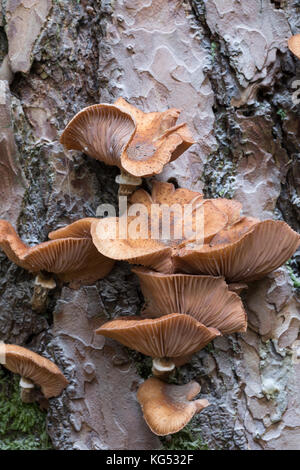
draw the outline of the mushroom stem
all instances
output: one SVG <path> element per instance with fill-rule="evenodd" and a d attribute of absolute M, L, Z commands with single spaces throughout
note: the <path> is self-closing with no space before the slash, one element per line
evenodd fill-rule
<path fill-rule="evenodd" d="M 33 296 L 31 301 L 32 309 L 39 313 L 43 313 L 46 310 L 49 291 L 56 287 L 56 282 L 51 276 L 47 276 L 39 272 L 35 279 Z"/>
<path fill-rule="evenodd" d="M 154 358 L 153 361 L 152 372 L 154 376 L 156 376 L 160 377 L 169 375 L 175 368 L 175 365 L 173 361 L 169 359 L 163 358 Z"/>
<path fill-rule="evenodd" d="M 24 377 L 21 377 L 20 382 L 20 394 L 22 402 L 27 403 L 31 403 L 35 401 L 35 398 L 32 393 L 34 388 L 34 385 L 32 381 Z"/>
<path fill-rule="evenodd" d="M 142 178 L 131 175 L 125 171 L 121 169 L 121 174 L 117 176 L 115 180 L 119 185 L 119 190 L 118 192 L 119 196 L 127 196 L 131 195 L 134 191 L 136 187 L 142 184 Z"/>

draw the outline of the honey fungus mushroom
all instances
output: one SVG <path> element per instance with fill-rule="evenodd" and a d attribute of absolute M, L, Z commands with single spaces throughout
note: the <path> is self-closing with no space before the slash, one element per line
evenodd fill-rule
<path fill-rule="evenodd" d="M 123 98 L 119 98 L 113 105 L 105 104 L 96 104 L 83 109 L 69 122 L 62 134 L 60 141 L 66 149 L 80 150 L 88 155 L 109 165 L 118 166 L 121 170 L 121 174 L 116 180 L 120 185 L 120 194 L 130 194 L 136 186 L 140 185 L 143 177 L 159 174 L 167 163 L 176 159 L 194 143 L 193 139 L 186 123 L 176 124 L 180 111 L 174 108 L 161 112 L 145 113 L 127 102 Z"/>
<path fill-rule="evenodd" d="M 173 184 L 167 183 L 154 182 L 151 195 L 142 189 L 137 190 L 130 198 L 131 206 L 126 214 L 118 218 L 112 217 L 99 220 L 92 224 L 91 231 L 93 240 L 95 245 L 101 253 L 108 253 L 112 259 L 124 260 L 134 264 L 141 264 L 161 272 L 174 272 L 174 262 L 173 258 L 177 250 L 191 239 L 196 232 L 197 228 L 195 224 L 198 211 L 201 210 L 201 227 L 204 239 L 208 241 L 224 227 L 228 219 L 226 213 L 221 211 L 211 200 L 204 200 L 202 194 L 183 188 L 175 189 Z M 136 217 L 131 216 L 131 210 L 134 206 L 146 208 L 139 216 L 139 222 L 141 226 L 140 233 L 133 237 L 130 236 L 131 224 L 135 224 Z M 187 217 L 182 217 L 185 207 L 191 208 Z M 125 237 L 122 231 L 125 225 Z M 153 229 L 157 231 L 153 237 Z M 184 234 L 188 234 L 186 240 Z"/>
<path fill-rule="evenodd" d="M 217 328 L 223 335 L 238 332 L 245 332 L 247 328 L 247 317 L 240 297 L 235 293 L 230 291 L 224 279 L 220 277 L 182 274 L 164 274 L 152 271 L 142 267 L 138 267 L 131 270 L 139 277 L 141 289 L 145 299 L 145 306 L 143 310 L 143 316 L 160 317 L 175 311 L 189 315 L 206 326 Z"/>
<path fill-rule="evenodd" d="M 102 278 L 109 273 L 115 262 L 100 254 L 92 242 L 90 230 L 92 222 L 96 219 L 90 218 L 86 218 L 77 221 L 63 228 L 50 233 L 49 237 L 51 240 L 32 247 L 27 246 L 20 238 L 10 223 L 0 219 L 0 246 L 10 260 L 19 266 L 30 272 L 37 274 L 33 304 L 39 312 L 43 308 L 43 303 L 42 299 L 48 290 L 55 287 L 55 283 L 49 274 L 55 274 L 61 281 L 69 283 L 71 287 L 76 287 L 82 284 L 88 284 Z"/>
<path fill-rule="evenodd" d="M 30 393 L 36 384 L 41 390 L 41 391 L 46 399 L 60 395 L 69 382 L 68 381 L 57 366 L 51 361 L 21 346 L 9 344 L 0 344 L 0 363 L 6 368 L 12 372 L 21 376 L 20 384 L 21 390 L 21 397 L 24 402 L 31 402 Z"/>
<path fill-rule="evenodd" d="M 129 348 L 133 349 L 153 358 L 153 373 L 160 376 L 163 373 L 172 371 L 176 365 L 181 365 L 189 360 L 191 355 L 205 347 L 211 341 L 216 337 L 221 335 L 220 331 L 212 327 L 207 327 L 192 317 L 184 314 L 176 313 L 172 313 L 159 318 L 149 319 L 142 319 L 139 317 L 123 317 L 107 322 L 97 329 L 96 333 L 118 341 Z"/>
<path fill-rule="evenodd" d="M 201 194 L 181 188 L 175 190 L 173 184 L 154 182 L 151 195 L 140 189 L 131 196 L 131 203 L 143 205 L 147 210 L 136 217 L 130 215 L 130 206 L 127 218 L 123 215 L 119 218 L 107 218 L 94 222 L 91 229 L 93 240 L 100 253 L 115 260 L 123 260 L 133 264 L 138 264 L 163 273 L 177 273 L 200 274 L 224 277 L 229 283 L 245 283 L 259 279 L 277 268 L 290 258 L 300 244 L 300 235 L 293 231 L 285 222 L 270 220 L 261 221 L 256 218 L 241 216 L 241 204 L 236 201 L 221 198 L 204 200 Z M 169 206 L 170 212 L 175 205 L 181 217 L 177 216 L 175 210 L 170 216 L 170 233 L 167 237 L 157 230 L 158 236 L 153 237 L 153 226 L 162 227 L 163 209 Z M 142 229 L 135 237 L 131 236 L 131 226 L 138 221 Z M 183 208 L 187 205 L 191 207 L 186 216 Z M 177 237 L 178 230 L 183 236 Z M 154 218 L 152 208 L 155 208 Z M 185 230 L 188 226 L 187 236 Z M 201 229 L 199 233 L 197 226 Z"/>
<path fill-rule="evenodd" d="M 192 419 L 194 415 L 200 412 L 210 404 L 206 399 L 201 399 L 193 400 L 200 392 L 200 385 L 194 381 L 184 385 L 180 385 L 168 384 L 155 377 L 151 377 L 144 382 L 138 389 L 137 397 L 142 409 L 144 418 L 151 431 L 157 435 L 163 436 L 175 433 L 181 430 Z"/>

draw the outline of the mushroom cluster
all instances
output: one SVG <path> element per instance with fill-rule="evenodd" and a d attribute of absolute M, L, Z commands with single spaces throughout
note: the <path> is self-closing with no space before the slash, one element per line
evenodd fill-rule
<path fill-rule="evenodd" d="M 153 432 L 161 436 L 177 432 L 197 413 L 209 405 L 207 400 L 190 401 L 200 392 L 199 386 L 192 383 L 182 386 L 167 384 L 168 376 L 175 368 L 188 362 L 194 353 L 202 349 L 215 338 L 221 335 L 246 332 L 247 318 L 239 293 L 247 287 L 247 283 L 261 278 L 283 264 L 294 252 L 300 244 L 300 236 L 284 222 L 269 220 L 263 221 L 241 215 L 242 207 L 239 202 L 222 198 L 204 199 L 202 194 L 182 188 L 177 189 L 170 183 L 154 182 L 151 195 L 141 188 L 131 195 L 128 212 L 119 218 L 111 217 L 94 221 L 91 227 L 93 241 L 100 253 L 115 260 L 124 260 L 137 266 L 131 270 L 138 276 L 145 303 L 141 317 L 121 317 L 103 324 L 95 333 L 117 340 L 128 347 L 153 358 L 153 377 L 145 381 L 140 388 L 137 396 L 143 410 L 145 419 Z M 138 215 L 132 216 L 134 204 L 138 209 Z"/>
<path fill-rule="evenodd" d="M 119 194 L 130 196 L 128 207 L 119 217 L 93 218 L 82 219 L 49 234 L 49 241 L 30 247 L 23 243 L 9 222 L 0 220 L 0 246 L 11 261 L 37 275 L 33 307 L 40 312 L 44 307 L 47 292 L 56 286 L 55 279 L 76 288 L 81 284 L 92 283 L 108 274 L 117 260 L 126 261 L 134 266 L 132 270 L 139 280 L 145 303 L 141 316 L 116 318 L 103 324 L 95 333 L 112 339 L 153 359 L 152 376 L 139 387 L 137 398 L 142 408 L 146 422 L 156 435 L 167 435 L 179 431 L 198 413 L 209 405 L 206 399 L 193 399 L 200 393 L 200 385 L 195 381 L 181 386 L 167 383 L 173 370 L 189 361 L 193 355 L 218 336 L 246 332 L 247 318 L 239 293 L 251 282 L 260 279 L 286 262 L 300 245 L 300 236 L 283 221 L 260 220 L 242 215 L 242 205 L 237 201 L 220 198 L 206 199 L 200 193 L 184 188 L 175 189 L 172 183 L 153 182 L 151 194 L 143 189 L 133 190 L 142 182 L 141 178 L 160 173 L 165 164 L 176 159 L 194 142 L 186 124 L 176 124 L 180 111 L 176 109 L 159 112 L 144 113 L 120 97 L 113 105 L 101 104 L 88 107 L 78 113 L 68 124 L 61 137 L 61 143 L 68 149 L 79 150 L 110 165 L 116 165 L 121 169 Z M 6 367 L 22 376 L 21 389 L 32 388 L 32 382 L 38 384 L 46 397 L 55 396 L 67 385 L 67 381 L 54 364 L 19 346 L 5 345 Z"/>
<path fill-rule="evenodd" d="M 64 147 L 69 150 L 79 150 L 100 161 L 120 168 L 122 174 L 115 179 L 120 185 L 119 194 L 130 195 L 135 187 L 140 185 L 143 177 L 159 174 L 167 163 L 175 160 L 195 142 L 186 124 L 187 123 L 176 124 L 181 111 L 174 108 L 161 112 L 155 112 L 145 113 L 127 102 L 123 98 L 119 98 L 113 105 L 105 104 L 98 104 L 90 106 L 77 113 L 64 130 L 60 140 Z"/>
<path fill-rule="evenodd" d="M 91 228 L 92 222 L 96 219 L 90 218 L 86 218 L 77 221 L 67 226 L 52 232 L 48 236 L 50 241 L 44 242 L 32 247 L 28 246 L 22 242 L 15 230 L 9 222 L 0 219 L 0 246 L 10 260 L 19 266 L 28 271 L 36 274 L 35 287 L 32 303 L 34 310 L 41 312 L 46 308 L 48 291 L 56 287 L 56 283 L 53 276 L 64 282 L 70 283 L 70 287 L 77 287 L 81 284 L 93 283 L 97 280 L 102 278 L 111 271 L 115 261 L 102 255 L 95 247 L 92 241 L 91 234 Z"/>

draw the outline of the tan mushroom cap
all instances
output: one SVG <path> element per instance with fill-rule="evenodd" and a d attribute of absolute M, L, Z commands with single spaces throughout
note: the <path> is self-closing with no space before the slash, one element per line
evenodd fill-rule
<path fill-rule="evenodd" d="M 300 235 L 295 232 L 284 222 L 279 221 L 267 220 L 252 225 L 249 231 L 243 234 L 241 238 L 234 242 L 229 244 L 218 244 L 214 246 L 204 245 L 200 248 L 195 247 L 191 251 L 188 244 L 184 249 L 180 250 L 176 259 L 176 269 L 182 272 L 209 274 L 215 276 L 223 276 L 232 283 L 241 282 L 239 281 L 248 282 L 257 280 L 276 269 L 289 259 L 300 245 Z"/>
<path fill-rule="evenodd" d="M 296 57 L 300 59 L 300 34 L 296 34 L 298 35 L 294 35 L 288 39 L 288 46 L 290 50 Z"/>
<path fill-rule="evenodd" d="M 139 217 L 142 227 L 138 235 L 132 235 L 132 228 L 136 227 L 135 222 L 136 218 L 132 216 L 116 218 L 105 218 L 93 223 L 91 232 L 94 244 L 102 254 L 113 259 L 127 261 L 134 264 L 141 264 L 165 272 L 174 272 L 172 256 L 176 253 L 176 248 L 184 245 L 190 241 L 197 238 L 199 234 L 207 244 L 220 230 L 226 227 L 228 220 L 229 202 L 226 206 L 226 211 L 222 212 L 212 200 L 204 200 L 202 194 L 182 188 L 176 190 L 172 184 L 155 182 L 152 191 L 151 195 L 141 189 L 135 192 L 130 199 L 131 204 L 143 204 L 145 211 Z M 191 210 L 189 214 L 185 210 L 188 203 Z M 164 232 L 165 227 L 170 227 L 169 233 Z M 236 204 L 231 211 L 236 211 Z M 196 220 L 200 221 L 197 228 Z M 157 230 L 153 236 L 153 229 Z"/>
<path fill-rule="evenodd" d="M 175 273 L 204 274 L 224 277 L 231 283 L 254 281 L 264 276 L 280 266 L 293 254 L 300 244 L 300 235 L 293 231 L 285 222 L 272 220 L 260 221 L 256 218 L 240 216 L 241 204 L 235 201 L 222 199 L 203 199 L 202 195 L 186 189 L 176 189 L 170 183 L 155 183 L 151 195 L 140 189 L 131 196 L 131 204 L 142 203 L 146 210 L 136 217 L 129 212 L 134 206 L 129 206 L 128 217 L 102 219 L 92 224 L 92 235 L 95 246 L 104 256 L 118 260 L 124 260 L 132 264 L 138 264 L 165 273 Z M 165 217 L 165 206 L 170 211 L 170 234 L 162 236 Z M 187 217 L 182 209 L 188 203 L 192 209 Z M 195 228 L 196 220 L 200 221 L 200 232 Z M 137 226 L 141 227 L 137 235 L 132 234 Z M 177 237 L 178 229 L 182 229 L 183 237 Z M 185 231 L 186 226 L 190 230 L 187 235 Z M 178 208 L 172 213 L 173 205 Z M 180 211 L 183 217 L 177 217 Z"/>
<path fill-rule="evenodd" d="M 35 273 L 41 271 L 45 271 L 56 274 L 59 278 L 66 282 L 90 283 L 102 278 L 112 269 L 114 262 L 99 253 L 92 241 L 89 228 L 94 219 L 88 218 L 82 219 L 64 228 L 50 234 L 51 241 L 45 242 L 33 247 L 28 246 L 22 242 L 14 229 L 9 222 L 0 220 L 0 246 L 4 251 L 10 260 L 28 271 Z"/>
<path fill-rule="evenodd" d="M 173 358 L 187 356 L 196 352 L 203 348 L 216 337 L 220 336 L 220 332 L 214 328 L 208 328 L 190 316 L 178 313 L 172 313 L 159 318 L 151 319 L 141 319 L 138 317 L 121 317 L 117 319 L 106 323 L 96 330 L 96 333 L 116 340 L 128 347 L 153 358 Z"/>
<path fill-rule="evenodd" d="M 141 289 L 146 301 L 143 313 L 144 316 L 158 317 L 175 311 L 184 314 L 190 315 L 198 321 L 208 327 L 216 327 L 223 335 L 238 332 L 245 332 L 247 327 L 247 317 L 240 297 L 229 289 L 223 278 L 218 277 L 182 274 L 163 274 L 139 267 L 131 270 L 139 277 Z"/>
<path fill-rule="evenodd" d="M 146 239 L 114 238 L 114 229 L 116 226 L 116 234 L 121 232 L 122 218 L 106 218 L 92 223 L 91 231 L 93 242 L 99 252 L 106 256 L 104 253 L 108 253 L 110 259 L 126 261 L 133 264 L 142 264 L 164 272 L 172 272 L 173 268 L 171 257 L 172 249 L 168 247 L 156 240 Z"/>
<path fill-rule="evenodd" d="M 71 225 L 64 226 L 56 230 L 49 233 L 48 236 L 49 239 L 52 240 L 67 238 L 91 238 L 91 223 L 98 219 L 90 217 L 86 218 L 80 219 L 70 224 Z"/>
<path fill-rule="evenodd" d="M 251 228 L 255 225 L 261 221 L 255 218 L 249 217 L 244 217 L 239 220 L 231 225 L 226 227 L 218 232 L 210 241 L 209 244 L 210 247 L 218 245 L 226 246 L 225 245 L 231 244 L 240 239 L 245 233 L 249 232 Z"/>
<path fill-rule="evenodd" d="M 151 195 L 144 190 L 143 189 L 139 189 L 132 194 L 130 199 L 130 203 L 142 203 L 147 204 L 147 202 L 151 204 L 165 204 L 169 205 L 178 204 L 182 205 L 188 204 L 195 200 L 198 201 L 203 199 L 203 194 L 195 191 L 190 190 L 186 188 L 179 188 L 175 189 L 175 187 L 172 183 L 168 183 L 164 182 L 154 181 L 152 185 Z"/>
<path fill-rule="evenodd" d="M 200 392 L 200 385 L 194 381 L 184 385 L 180 385 L 168 384 L 156 378 L 151 377 L 140 386 L 137 395 L 137 397 L 142 409 L 145 421 L 153 433 L 162 436 L 175 433 L 181 430 L 192 419 L 195 414 L 200 412 L 210 404 L 206 399 L 199 399 L 192 401 L 195 396 Z"/>
<path fill-rule="evenodd" d="M 3 365 L 12 372 L 18 374 L 27 379 L 29 379 L 41 388 L 43 395 L 47 398 L 55 397 L 61 394 L 62 391 L 69 383 L 60 370 L 53 362 L 25 348 L 16 345 L 6 344 L 1 346 L 4 347 L 4 355 L 5 362 Z"/>
<path fill-rule="evenodd" d="M 116 106 L 107 104 L 97 104 L 85 108 L 78 113 L 69 123 L 61 135 L 60 141 L 66 149 L 79 150 L 98 160 L 104 161 L 107 165 L 114 165 L 121 168 L 121 155 L 125 146 L 127 146 L 135 132 L 136 128 L 136 124 L 132 116 L 125 111 Z"/>
<path fill-rule="evenodd" d="M 172 109 L 162 112 L 144 113 L 120 97 L 113 105 L 101 104 L 90 106 L 79 112 L 68 124 L 61 137 L 60 141 L 68 149 L 81 150 L 89 155 L 110 165 L 115 165 L 123 169 L 133 176 L 140 177 L 153 175 L 161 172 L 165 164 L 176 159 L 195 142 L 186 124 L 175 125 L 180 113 L 178 109 Z"/>

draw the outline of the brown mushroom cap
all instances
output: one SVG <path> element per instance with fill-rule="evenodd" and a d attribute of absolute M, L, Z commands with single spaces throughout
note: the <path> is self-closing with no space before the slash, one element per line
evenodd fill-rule
<path fill-rule="evenodd" d="M 215 276 L 223 276 L 231 282 L 250 282 L 261 278 L 276 269 L 289 259 L 300 245 L 300 235 L 295 232 L 284 222 L 279 221 L 267 220 L 255 224 L 241 238 L 234 242 L 229 244 L 222 244 L 213 246 L 205 245 L 198 249 L 189 250 L 189 244 L 182 250 L 180 250 L 176 259 L 176 269 L 182 272 L 209 274 Z"/>
<path fill-rule="evenodd" d="M 132 238 L 130 234 L 130 225 L 134 222 L 135 217 L 106 218 L 93 222 L 91 231 L 94 244 L 103 255 L 116 260 L 124 260 L 134 264 L 141 264 L 165 272 L 173 272 L 172 249 L 184 245 L 197 237 L 196 217 L 203 222 L 203 232 L 199 234 L 204 237 L 204 241 L 208 242 L 221 230 L 226 226 L 228 219 L 227 212 L 221 212 L 213 200 L 203 200 L 202 194 L 182 188 L 175 190 L 173 184 L 154 182 L 151 196 L 145 191 L 141 189 L 135 192 L 131 197 L 131 204 L 143 204 L 149 213 L 140 215 L 141 219 L 146 230 L 140 232 L 140 238 Z M 168 237 L 153 239 L 151 231 L 156 223 L 159 229 L 157 235 L 161 236 L 164 221 L 168 224 L 167 216 L 170 216 L 170 233 Z M 184 209 L 186 204 L 190 204 L 193 209 L 188 217 L 184 217 Z M 128 234 L 124 234 L 120 227 L 126 227 Z M 155 208 L 155 215 L 150 211 Z M 191 230 L 187 234 L 186 229 Z M 201 210 L 200 215 L 197 210 Z"/>
<path fill-rule="evenodd" d="M 231 244 L 240 239 L 243 235 L 251 230 L 253 226 L 260 222 L 260 220 L 255 218 L 249 217 L 243 217 L 236 222 L 229 226 L 227 226 L 221 230 L 210 240 L 209 245 L 210 247 L 218 245 L 223 246 Z"/>
<path fill-rule="evenodd" d="M 133 116 L 136 122 L 137 126 L 136 132 L 128 146 L 124 150 L 121 159 L 123 168 L 129 173 L 138 177 L 149 176 L 161 173 L 165 164 L 176 159 L 193 144 L 195 143 L 186 123 L 175 125 L 180 114 L 180 110 L 173 108 L 167 110 L 163 112 L 157 112 L 145 113 L 127 102 L 123 98 L 119 98 L 114 104 L 124 109 Z"/>
<path fill-rule="evenodd" d="M 76 221 L 71 224 L 58 229 L 49 233 L 48 236 L 49 239 L 52 240 L 67 238 L 87 238 L 91 239 L 91 223 L 98 219 L 88 217 L 90 218 L 86 218 L 80 219 Z"/>
<path fill-rule="evenodd" d="M 49 272 L 57 274 L 59 278 L 66 282 L 76 282 L 89 283 L 104 277 L 112 269 L 114 262 L 99 253 L 92 241 L 89 227 L 94 219 L 93 218 L 82 219 L 49 235 L 53 240 L 45 242 L 33 247 L 29 247 L 22 242 L 9 222 L 0 220 L 0 245 L 6 254 L 14 263 L 31 272 L 35 273 L 43 270 Z"/>
<path fill-rule="evenodd" d="M 191 420 L 194 415 L 210 405 L 206 399 L 200 399 L 192 401 L 195 396 L 200 392 L 200 385 L 194 381 L 184 385 L 180 385 L 168 384 L 156 378 L 151 377 L 140 386 L 137 395 L 137 397 L 142 409 L 145 421 L 153 433 L 162 436 L 175 433 L 181 430 Z"/>
<path fill-rule="evenodd" d="M 100 253 L 109 258 L 128 261 L 129 263 L 142 265 L 164 273 L 175 273 L 204 274 L 225 277 L 227 281 L 234 283 L 252 281 L 260 278 L 277 268 L 290 258 L 300 244 L 300 235 L 295 232 L 284 222 L 269 220 L 261 222 L 257 219 L 240 215 L 241 204 L 231 200 L 217 199 L 204 200 L 201 194 L 185 189 L 176 189 L 170 183 L 155 183 L 151 195 L 140 189 L 131 196 L 131 204 L 140 203 L 145 206 L 146 212 L 136 217 L 106 218 L 93 223 L 92 228 L 93 241 Z M 177 210 L 183 217 L 172 216 L 171 210 L 170 234 L 164 237 L 161 236 L 164 218 L 164 207 L 172 208 L 175 203 Z M 143 226 L 138 237 L 131 236 L 130 227 L 135 224 Z M 197 217 L 203 223 L 202 240 L 195 227 Z M 178 228 L 187 227 L 192 229 L 190 236 L 182 229 L 182 238 L 178 237 Z M 188 203 L 192 209 L 189 216 L 185 217 L 182 207 Z M 156 239 L 152 237 L 153 227 L 158 227 Z M 125 232 L 118 229 L 125 226 Z"/>
<path fill-rule="evenodd" d="M 104 255 L 104 253 L 109 253 L 109 258 L 116 260 L 122 260 L 134 264 L 142 264 L 164 272 L 172 272 L 173 268 L 171 259 L 172 249 L 168 247 L 156 240 L 150 239 L 145 239 L 113 238 L 114 226 L 118 234 L 122 223 L 122 218 L 105 218 L 94 222 L 91 227 L 91 231 L 93 242 L 98 251 Z M 107 239 L 102 236 L 105 234 L 109 234 Z"/>
<path fill-rule="evenodd" d="M 153 175 L 161 172 L 165 164 L 177 158 L 195 142 L 186 124 L 175 125 L 180 113 L 178 109 L 170 109 L 164 112 L 144 113 L 120 97 L 114 105 L 102 104 L 90 106 L 79 112 L 68 124 L 61 137 L 60 141 L 68 149 L 81 150 L 89 155 L 110 165 L 115 165 L 123 169 L 133 176 L 140 177 Z"/>
<path fill-rule="evenodd" d="M 300 59 L 300 34 L 296 34 L 298 35 L 294 35 L 288 39 L 288 46 L 290 50 L 296 57 Z"/>
<path fill-rule="evenodd" d="M 29 379 L 41 388 L 43 395 L 47 398 L 55 397 L 61 394 L 62 391 L 69 383 L 60 370 L 53 362 L 27 349 L 16 345 L 6 344 L 4 346 L 5 355 L 4 356 L 5 362 L 3 365 L 12 372 L 18 374 L 27 379 Z"/>
<path fill-rule="evenodd" d="M 208 328 L 193 318 L 187 315 L 178 313 L 172 313 L 159 318 L 151 319 L 141 319 L 138 317 L 121 317 L 117 319 L 106 323 L 96 330 L 96 333 L 116 340 L 128 347 L 154 358 L 173 358 L 190 355 L 203 348 L 216 337 L 220 336 L 220 332 L 214 328 Z"/>
<path fill-rule="evenodd" d="M 71 120 L 61 135 L 60 141 L 66 149 L 79 150 L 98 160 L 100 160 L 110 165 L 115 165 L 121 168 L 121 155 L 123 150 L 135 133 L 136 125 L 132 116 L 124 110 L 117 106 L 106 104 L 96 104 L 83 109 Z"/>
<path fill-rule="evenodd" d="M 145 298 L 146 303 L 143 312 L 144 316 L 158 317 L 175 311 L 181 313 L 190 315 L 198 321 L 208 327 L 215 327 L 223 334 L 231 334 L 235 332 L 245 332 L 247 327 L 247 317 L 241 300 L 239 296 L 233 292 L 230 292 L 226 283 L 223 278 L 219 277 L 205 276 L 182 274 L 162 274 L 140 267 L 131 270 L 138 275 L 142 292 Z"/>

